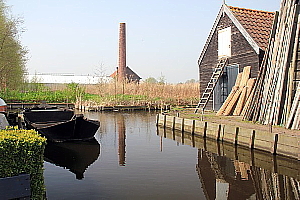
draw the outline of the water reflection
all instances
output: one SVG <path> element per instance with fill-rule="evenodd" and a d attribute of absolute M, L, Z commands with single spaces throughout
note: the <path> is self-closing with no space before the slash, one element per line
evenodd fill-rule
<path fill-rule="evenodd" d="M 250 165 L 246 163 L 240 162 L 237 160 L 233 161 L 226 157 L 222 156 L 218 156 L 214 154 L 207 152 L 204 150 L 199 150 L 197 169 L 202 185 L 205 195 L 207 199 L 255 199 L 255 190 L 253 186 L 253 181 L 251 177 L 250 170 Z"/>
<path fill-rule="evenodd" d="M 117 115 L 117 123 L 118 129 L 117 127 L 118 133 L 118 142 L 119 146 L 118 146 L 119 164 L 121 166 L 125 166 L 125 162 L 126 146 L 125 139 L 126 141 L 126 135 L 125 130 L 126 130 L 125 126 L 125 122 L 124 117 L 123 115 Z"/>
<path fill-rule="evenodd" d="M 91 164 L 98 159 L 100 152 L 100 146 L 97 140 L 95 138 L 88 141 L 73 141 L 60 143 L 56 143 L 48 142 L 45 149 L 44 156 L 44 160 L 48 162 L 64 168 L 68 169 L 77 176 L 75 178 L 80 180 L 84 178 L 84 173 Z"/>
<path fill-rule="evenodd" d="M 79 177 L 85 176 L 84 180 L 78 181 L 68 171 L 47 163 L 44 174 L 48 199 L 129 199 L 133 200 L 138 199 L 244 199 L 252 200 L 258 199 L 297 199 L 299 195 L 299 161 L 278 156 L 274 157 L 270 154 L 236 147 L 230 144 L 217 142 L 186 134 L 169 130 L 159 129 L 155 126 L 155 113 L 141 112 L 131 112 L 127 113 L 121 112 L 90 112 L 84 114 L 89 118 L 101 121 L 101 126 L 95 137 L 101 145 L 101 155 L 98 159 L 100 148 L 97 144 L 94 158 L 79 167 L 73 160 L 75 156 L 70 153 L 64 157 L 58 151 L 51 157 L 46 158 L 53 161 L 60 156 L 60 161 L 58 165 L 76 172 Z M 73 167 L 60 162 L 69 159 Z M 83 160 L 95 153 L 88 152 L 88 156 L 83 156 Z M 80 151 L 86 147 L 80 146 L 75 148 Z M 94 163 L 88 169 L 89 163 Z"/>
<path fill-rule="evenodd" d="M 230 144 L 217 142 L 189 134 L 158 128 L 157 134 L 161 137 L 168 138 L 174 140 L 178 143 L 189 145 L 198 148 L 198 161 L 196 168 L 206 199 L 210 200 L 221 199 L 237 200 L 248 199 L 256 199 L 260 200 L 271 199 L 277 199 L 281 200 L 292 199 L 300 199 L 299 161 L 279 156 L 272 156 L 271 154 L 259 151 L 253 151 Z"/>
<path fill-rule="evenodd" d="M 261 200 L 268 199 L 280 199 L 284 200 L 289 199 L 299 199 L 299 181 L 292 177 L 291 177 L 276 173 L 270 171 L 256 166 L 252 166 L 249 164 L 238 160 L 234 160 L 200 149 L 199 151 L 197 169 L 205 195 L 207 199 L 257 199 Z"/>

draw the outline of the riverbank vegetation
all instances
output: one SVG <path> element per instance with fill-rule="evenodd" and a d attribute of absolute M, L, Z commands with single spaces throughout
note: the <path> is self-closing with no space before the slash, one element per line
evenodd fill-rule
<path fill-rule="evenodd" d="M 90 95 L 85 93 L 83 88 L 77 84 L 73 83 L 64 85 L 65 86 L 58 90 L 54 90 L 39 83 L 29 83 L 31 84 L 26 83 L 28 84 L 23 84 L 22 88 L 18 90 L 14 90 L 6 89 L 0 90 L 0 95 L 6 102 L 11 103 L 15 102 L 22 103 L 38 103 L 42 101 L 45 101 L 49 103 L 71 103 L 76 102 L 76 97 L 81 96 L 85 99 L 90 99 Z"/>
<path fill-rule="evenodd" d="M 138 84 L 134 83 L 124 83 L 112 82 L 110 83 L 101 83 L 93 85 L 80 85 L 75 83 L 67 84 L 53 84 L 48 86 L 38 83 L 30 83 L 25 87 L 20 90 L 0 90 L 0 96 L 8 102 L 39 103 L 37 102 L 45 101 L 49 103 L 76 103 L 77 101 L 92 102 L 95 104 L 108 106 L 119 105 L 136 105 L 157 102 L 165 104 L 178 105 L 186 105 L 197 104 L 199 97 L 199 83 L 172 84 L 152 83 L 147 82 Z"/>
<path fill-rule="evenodd" d="M 133 103 L 140 102 L 160 102 L 168 104 L 177 105 L 181 105 L 194 104 L 198 102 L 199 96 L 199 84 L 197 83 L 173 84 L 144 82 L 139 84 L 133 83 L 122 83 L 115 82 L 111 83 L 106 83 L 94 85 L 90 85 L 86 87 L 86 92 L 90 94 L 98 95 L 98 103 L 129 105 Z"/>

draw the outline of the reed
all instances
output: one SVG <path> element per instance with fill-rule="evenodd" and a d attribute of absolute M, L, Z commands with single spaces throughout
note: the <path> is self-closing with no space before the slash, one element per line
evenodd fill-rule
<path fill-rule="evenodd" d="M 49 103 L 66 102 L 85 104 L 101 105 L 105 106 L 124 105 L 144 105 L 155 104 L 186 105 L 194 105 L 198 103 L 199 99 L 199 83 L 172 84 L 150 83 L 128 83 L 112 82 L 110 83 L 101 83 L 93 85 L 81 85 L 73 83 L 69 84 L 60 84 L 42 85 L 36 89 L 28 88 L 22 91 L 16 90 L 0 90 L 0 97 L 9 102 L 38 102 L 45 101 Z"/>
<path fill-rule="evenodd" d="M 183 105 L 196 104 L 199 100 L 199 83 L 171 84 L 149 83 L 126 83 L 115 82 L 111 83 L 100 83 L 96 85 L 85 85 L 85 92 L 89 94 L 93 94 L 98 96 L 100 101 L 106 101 L 107 104 L 110 98 L 111 103 L 120 100 L 127 101 L 127 104 L 137 100 L 142 101 L 159 101 L 170 104 Z M 119 98 L 123 97 L 123 99 Z"/>

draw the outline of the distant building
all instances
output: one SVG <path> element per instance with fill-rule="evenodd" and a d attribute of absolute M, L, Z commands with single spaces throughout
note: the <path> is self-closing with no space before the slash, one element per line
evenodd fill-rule
<path fill-rule="evenodd" d="M 139 82 L 141 78 L 142 77 L 140 77 L 127 66 L 125 69 L 125 78 L 122 79 L 125 80 L 129 82 Z M 119 67 L 114 73 L 109 76 L 112 78 L 119 78 L 118 71 L 119 73 Z"/>
<path fill-rule="evenodd" d="M 32 74 L 25 75 L 25 77 L 29 83 L 34 83 L 53 84 L 66 84 L 70 83 L 87 84 L 96 84 L 106 82 L 108 82 L 112 80 L 113 79 L 107 76 L 101 76 L 85 75 L 65 74 L 54 74 L 50 73 L 52 74 L 36 74 L 32 75 Z"/>

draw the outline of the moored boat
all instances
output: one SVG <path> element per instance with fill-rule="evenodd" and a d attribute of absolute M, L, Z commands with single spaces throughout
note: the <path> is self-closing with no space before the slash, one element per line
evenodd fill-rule
<path fill-rule="evenodd" d="M 74 110 L 51 107 L 46 108 L 36 108 L 28 109 L 23 112 L 24 119 L 27 129 L 34 129 L 51 141 L 58 142 L 72 140 L 88 140 L 93 138 L 100 125 L 100 122 L 95 120 L 91 120 L 84 117 L 83 114 L 74 114 Z"/>

